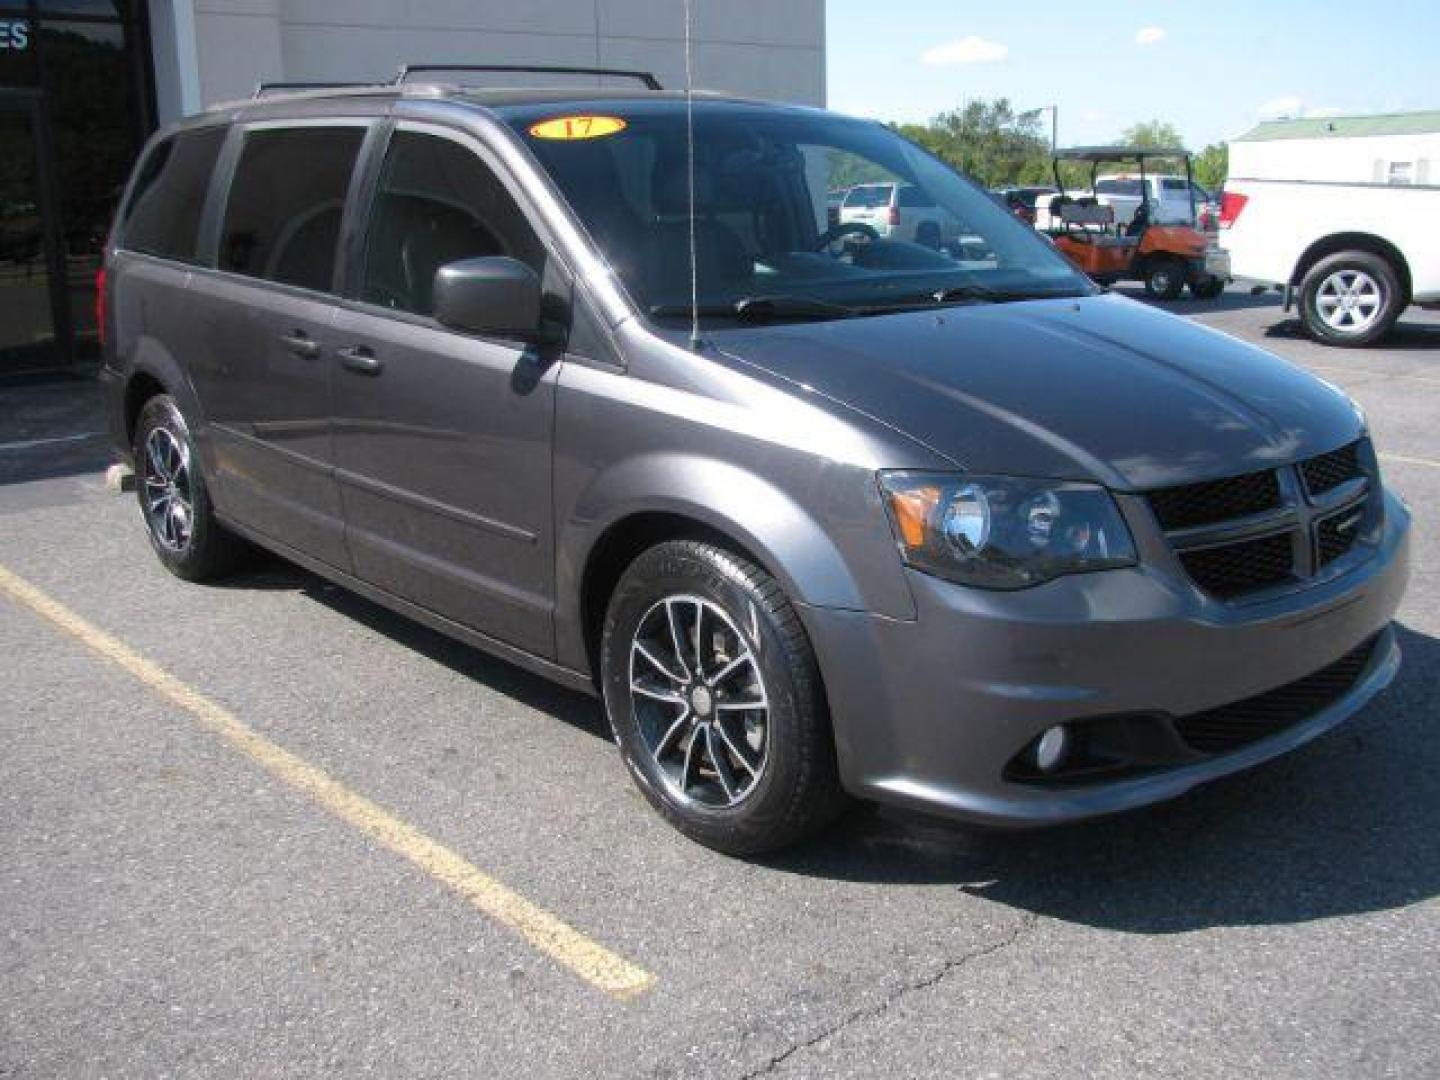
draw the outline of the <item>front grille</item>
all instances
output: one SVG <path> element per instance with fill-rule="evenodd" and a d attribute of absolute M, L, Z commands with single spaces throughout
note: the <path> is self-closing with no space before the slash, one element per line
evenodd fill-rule
<path fill-rule="evenodd" d="M 1175 726 L 1182 739 L 1193 749 L 1206 753 L 1221 753 L 1245 746 L 1310 718 L 1341 699 L 1352 689 L 1370 661 L 1379 636 L 1370 639 L 1337 661 L 1306 677 L 1260 695 L 1176 720 Z"/>
<path fill-rule="evenodd" d="M 1235 477 L 1167 488 L 1149 492 L 1148 500 L 1162 528 L 1168 531 L 1204 525 L 1276 509 L 1281 506 L 1281 493 L 1276 474 L 1272 469 Z"/>
<path fill-rule="evenodd" d="M 1316 552 L 1317 568 L 1326 566 L 1345 555 L 1352 550 L 1362 530 L 1364 511 L 1363 505 L 1355 505 L 1321 520 L 1316 527 Z"/>
<path fill-rule="evenodd" d="M 1369 504 L 1379 499 L 1379 486 L 1373 482 L 1373 459 L 1363 438 L 1337 450 L 1286 467 L 1155 490 L 1145 496 L 1186 572 L 1198 587 L 1220 600 L 1235 600 L 1253 592 L 1307 578 L 1351 552 L 1360 540 L 1368 511 L 1366 499 L 1358 496 L 1323 519 L 1316 516 L 1327 495 L 1352 480 L 1370 478 Z M 1253 533 L 1266 527 L 1273 530 L 1257 538 Z"/>
<path fill-rule="evenodd" d="M 1359 453 L 1360 443 L 1356 442 L 1331 452 L 1308 460 L 1300 464 L 1300 470 L 1308 493 L 1312 496 L 1319 496 L 1347 481 L 1365 475 Z"/>
<path fill-rule="evenodd" d="M 1293 580 L 1295 576 L 1294 547 L 1291 532 L 1283 532 L 1248 540 L 1180 552 L 1179 558 L 1189 576 L 1205 591 L 1219 598 L 1227 599 L 1260 589 Z"/>

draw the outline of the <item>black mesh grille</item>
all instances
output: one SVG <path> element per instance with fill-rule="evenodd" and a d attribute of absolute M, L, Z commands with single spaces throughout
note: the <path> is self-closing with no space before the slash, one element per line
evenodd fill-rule
<path fill-rule="evenodd" d="M 1292 580 L 1295 572 L 1292 533 L 1286 532 L 1207 548 L 1179 552 L 1179 558 L 1190 577 L 1204 590 L 1222 599 Z"/>
<path fill-rule="evenodd" d="M 1321 520 L 1316 526 L 1316 550 L 1318 567 L 1323 567 L 1345 555 L 1354 547 L 1362 528 L 1364 513 L 1364 505 L 1352 505 L 1345 510 Z"/>
<path fill-rule="evenodd" d="M 1313 496 L 1322 494 L 1347 481 L 1364 475 L 1359 453 L 1359 443 L 1356 442 L 1329 453 L 1302 462 L 1299 467 L 1308 492 Z"/>
<path fill-rule="evenodd" d="M 1172 530 L 1208 524 L 1275 509 L 1281 505 L 1281 492 L 1275 471 L 1263 471 L 1235 477 L 1156 490 L 1149 493 L 1148 500 L 1163 529 Z"/>
<path fill-rule="evenodd" d="M 1339 660 L 1305 678 L 1251 698 L 1175 720 L 1177 731 L 1191 748 L 1208 753 L 1219 753 L 1239 748 L 1307 719 L 1339 700 L 1354 686 L 1374 652 L 1378 637 L 1369 640 Z"/>

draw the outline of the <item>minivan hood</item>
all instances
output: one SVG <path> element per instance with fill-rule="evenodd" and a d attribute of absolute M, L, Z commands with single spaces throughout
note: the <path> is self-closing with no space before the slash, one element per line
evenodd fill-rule
<path fill-rule="evenodd" d="M 1364 423 L 1347 397 L 1337 389 L 1276 356 L 1215 331 L 1119 296 L 1105 296 L 978 305 L 824 322 L 793 323 L 719 330 L 709 340 L 734 363 L 758 367 L 795 385 L 798 392 L 824 395 L 904 433 L 968 470 L 1095 481 L 1123 490 L 1139 490 L 1267 468 L 1333 449 L 1357 437 Z"/>

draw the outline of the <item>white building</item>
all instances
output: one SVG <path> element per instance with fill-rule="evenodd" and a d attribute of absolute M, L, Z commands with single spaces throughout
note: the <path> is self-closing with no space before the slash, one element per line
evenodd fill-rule
<path fill-rule="evenodd" d="M 1236 179 L 1302 180 L 1311 182 L 1440 185 L 1440 111 L 1360 116 L 1266 121 L 1229 144 L 1229 177 Z"/>
<path fill-rule="evenodd" d="M 653 72 L 666 87 L 683 85 L 683 0 L 151 0 L 156 97 L 161 122 L 216 101 L 247 95 L 258 81 L 325 81 L 386 79 L 404 62 L 541 64 L 638 69 Z M 825 98 L 825 0 L 693 0 L 695 76 L 700 86 L 757 97 L 820 105 Z"/>

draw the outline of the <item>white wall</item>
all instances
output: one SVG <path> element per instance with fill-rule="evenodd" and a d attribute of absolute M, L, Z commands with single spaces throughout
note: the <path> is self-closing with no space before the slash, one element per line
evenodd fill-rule
<path fill-rule="evenodd" d="M 249 95 L 258 81 L 380 80 L 390 78 L 401 63 L 540 63 L 644 69 L 653 72 L 667 88 L 683 85 L 683 0 L 152 0 L 152 7 L 193 8 L 198 99 L 202 105 Z M 763 98 L 819 105 L 824 103 L 825 0 L 694 0 L 696 86 Z M 161 35 L 156 34 L 157 70 L 163 66 Z"/>
<path fill-rule="evenodd" d="M 1240 141 L 1230 143 L 1228 174 L 1235 179 L 1299 180 L 1362 183 L 1388 183 L 1392 162 L 1411 162 L 1411 183 L 1440 185 L 1440 133 L 1424 134 Z"/>

